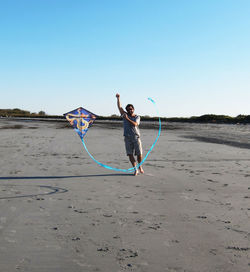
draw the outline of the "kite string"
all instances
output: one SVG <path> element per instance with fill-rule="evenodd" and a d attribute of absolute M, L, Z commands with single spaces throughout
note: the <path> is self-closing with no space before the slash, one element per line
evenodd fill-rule
<path fill-rule="evenodd" d="M 81 139 L 84 147 L 86 151 L 93 161 L 97 163 L 99 165 L 107 169 L 112 170 L 123 172 L 132 172 L 139 168 L 145 161 L 152 150 L 155 146 L 155 145 L 159 138 L 161 133 L 161 121 L 159 116 L 159 127 L 158 134 L 154 142 L 149 150 L 141 162 L 134 167 L 127 169 L 122 169 L 109 166 L 102 163 L 96 160 L 88 150 L 84 141 L 83 138 Z M 154 105 L 158 114 L 158 109 L 157 109 L 155 101 L 151 98 L 148 98 L 148 100 L 152 102 Z"/>

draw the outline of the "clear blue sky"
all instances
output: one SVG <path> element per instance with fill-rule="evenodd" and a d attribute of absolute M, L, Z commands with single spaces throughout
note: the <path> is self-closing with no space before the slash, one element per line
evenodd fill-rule
<path fill-rule="evenodd" d="M 156 101 L 161 116 L 198 116 L 204 114 L 224 114 L 234 116 L 241 114 L 250 114 L 250 0 L 245 0 L 0 0 L 0 90 L 1 94 L 0 108 L 19 108 L 35 112 L 42 110 L 49 114 L 62 114 L 77 107 L 82 106 L 99 115 L 117 114 L 115 93 L 120 92 L 122 104 L 133 103 L 139 115 L 156 115 L 153 106 L 147 101 L 147 97 L 152 97 Z"/>

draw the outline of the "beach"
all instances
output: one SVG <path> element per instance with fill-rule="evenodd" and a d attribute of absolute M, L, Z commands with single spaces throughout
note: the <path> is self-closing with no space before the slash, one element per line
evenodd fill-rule
<path fill-rule="evenodd" d="M 250 270 L 250 125 L 191 124 L 175 123 L 164 124 L 159 140 L 143 165 L 145 173 L 135 177 L 131 173 L 112 171 L 101 167 L 92 160 L 85 150 L 78 135 L 63 122 L 6 119 L 2 118 L 0 122 L 0 171 L 0 271 L 61 272 L 95 271 L 112 272 L 124 271 L 153 272 L 237 272 L 245 272 Z M 85 138 L 86 145 L 89 151 L 98 161 L 116 168 L 126 169 L 131 167 L 125 152 L 122 129 L 120 125 L 109 125 L 97 122 L 89 130 Z M 157 123 L 152 126 L 144 123 L 140 131 L 145 155 L 158 135 Z"/>

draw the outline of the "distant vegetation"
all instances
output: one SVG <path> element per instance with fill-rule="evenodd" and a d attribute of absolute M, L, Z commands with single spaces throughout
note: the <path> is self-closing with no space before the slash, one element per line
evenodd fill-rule
<path fill-rule="evenodd" d="M 0 116 L 5 117 L 34 117 L 39 116 L 37 117 L 46 116 L 46 113 L 43 111 L 41 111 L 37 113 L 32 113 L 29 111 L 23 110 L 16 108 L 14 109 L 0 109 Z"/>
<path fill-rule="evenodd" d="M 250 123 L 250 115 L 239 115 L 235 117 L 234 117 L 223 115 L 205 114 L 207 115 L 198 116 L 200 117 L 195 116 L 188 118 L 167 118 L 167 121 L 177 122 L 181 122 L 200 123 L 219 123 L 232 124 L 236 124 L 240 123 L 241 124 Z"/>
<path fill-rule="evenodd" d="M 170 117 L 172 118 L 161 117 L 161 121 L 175 122 L 198 123 L 212 123 L 235 124 L 245 124 L 250 123 L 250 115 L 239 115 L 235 117 L 234 117 L 223 115 L 205 114 L 207 115 L 198 116 L 200 117 L 194 116 L 189 118 L 179 117 Z M 47 118 L 64 119 L 64 117 L 62 116 L 55 116 L 47 115 L 44 111 L 40 111 L 37 113 L 31 113 L 30 111 L 22 110 L 17 108 L 15 109 L 0 109 L 0 116 L 3 117 L 12 117 L 35 118 Z M 107 116 L 100 116 L 99 115 L 98 120 L 121 120 L 120 116 L 113 114 L 115 115 Z M 141 115 L 141 120 L 146 121 L 158 121 L 158 117 L 142 116 Z"/>

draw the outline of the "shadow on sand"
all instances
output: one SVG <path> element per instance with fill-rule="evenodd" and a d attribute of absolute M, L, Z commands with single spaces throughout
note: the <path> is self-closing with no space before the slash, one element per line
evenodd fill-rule
<path fill-rule="evenodd" d="M 118 176 L 131 176 L 134 174 L 126 173 L 115 173 L 111 174 L 103 174 L 85 175 L 79 175 L 73 176 L 75 175 L 61 176 L 12 176 L 6 177 L 8 176 L 2 177 L 0 177 L 0 180 L 24 180 L 41 179 L 64 179 L 81 178 L 98 177 Z"/>
<path fill-rule="evenodd" d="M 132 174 L 125 173 L 123 174 L 115 173 L 113 174 L 106 174 L 90 175 L 62 176 L 15 176 L 17 177 L 12 176 L 0 177 L 0 180 L 9 180 L 7 181 L 14 180 L 41 180 L 62 179 L 83 178 L 98 177 L 119 176 L 131 176 Z M 69 191 L 68 190 L 64 188 L 54 187 L 56 186 L 35 185 L 41 188 L 45 188 L 51 190 L 50 192 L 34 194 L 23 195 L 13 196 L 0 197 L 0 201 L 2 199 L 12 199 L 17 198 L 34 197 L 43 196 L 61 193 L 65 193 Z M 0 185 L 5 186 L 28 186 L 30 185 L 26 185 L 6 184 L 0 184 Z"/>

